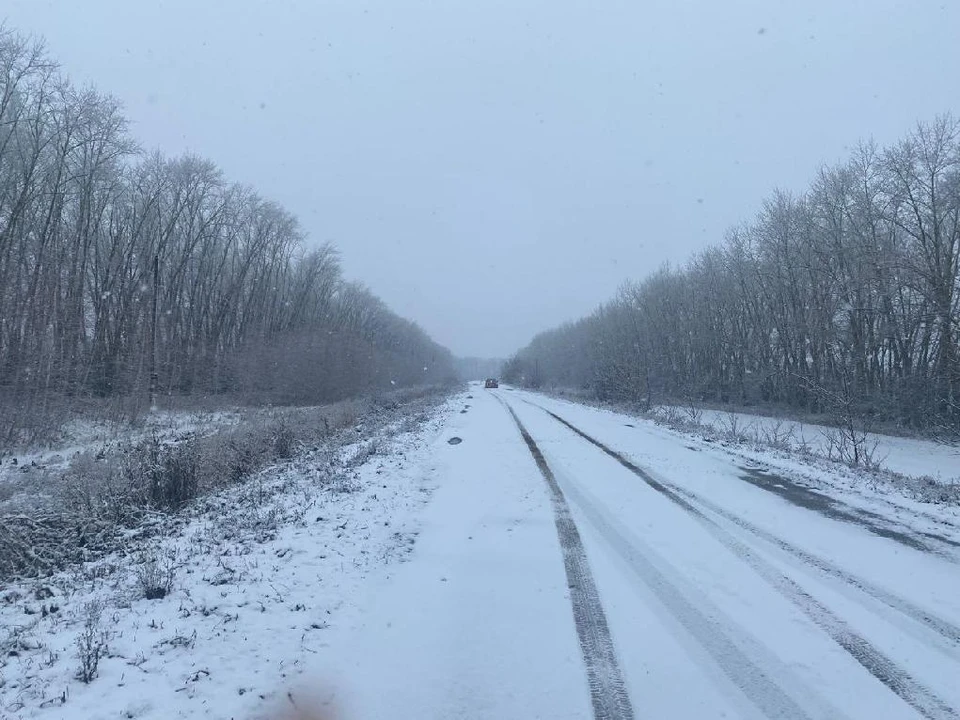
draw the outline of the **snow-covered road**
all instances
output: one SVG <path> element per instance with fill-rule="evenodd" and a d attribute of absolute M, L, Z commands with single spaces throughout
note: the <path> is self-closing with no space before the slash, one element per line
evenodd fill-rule
<path fill-rule="evenodd" d="M 960 716 L 960 558 L 951 511 L 911 518 L 900 504 L 893 510 L 824 496 L 760 468 L 741 467 L 736 456 L 647 422 L 511 389 L 488 391 L 472 387 L 468 412 L 452 415 L 434 448 L 430 470 L 438 489 L 424 513 L 415 550 L 390 576 L 368 584 L 349 616 L 333 630 L 310 675 L 332 683 L 345 718 L 655 718 L 668 717 L 903 718 Z"/>

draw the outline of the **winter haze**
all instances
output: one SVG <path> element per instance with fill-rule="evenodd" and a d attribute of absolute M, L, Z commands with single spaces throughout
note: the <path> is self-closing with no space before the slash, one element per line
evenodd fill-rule
<path fill-rule="evenodd" d="M 942 91 L 960 66 L 960 5 L 942 0 L 814 0 L 803 3 L 735 2 L 422 2 L 257 2 L 6 0 L 0 17 L 17 30 L 41 35 L 75 81 L 94 84 L 122 100 L 139 141 L 172 155 L 191 150 L 215 161 L 229 177 L 249 183 L 297 214 L 314 243 L 330 240 L 340 249 L 347 276 L 364 282 L 398 312 L 419 322 L 434 338 L 460 355 L 506 356 L 540 330 L 588 312 L 626 278 L 640 278 L 666 261 L 680 262 L 752 214 L 771 188 L 803 189 L 821 163 L 836 161 L 858 140 L 870 136 L 886 144 L 945 109 Z"/>
<path fill-rule="evenodd" d="M 0 720 L 240 718 L 643 720 L 647 718 L 960 719 L 960 140 L 958 0 L 427 2 L 423 0 L 5 0 L 0 13 Z"/>

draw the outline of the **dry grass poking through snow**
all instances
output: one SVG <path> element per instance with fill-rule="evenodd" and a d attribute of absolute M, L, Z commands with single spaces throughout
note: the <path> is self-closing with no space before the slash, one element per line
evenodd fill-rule
<path fill-rule="evenodd" d="M 66 467 L 25 473 L 19 483 L 0 483 L 0 581 L 25 577 L 38 577 L 124 549 L 132 540 L 154 537 L 173 515 L 195 500 L 220 489 L 245 482 L 267 465 L 291 459 L 301 451 L 335 447 L 356 438 L 358 423 L 370 423 L 402 411 L 403 404 L 418 400 L 419 391 L 402 391 L 373 400 L 348 401 L 321 407 L 252 412 L 235 424 L 206 435 L 201 429 L 165 436 L 155 435 L 118 443 L 108 450 L 98 446 L 77 453 Z M 376 452 L 375 445 L 367 445 L 351 462 L 360 462 Z"/>
<path fill-rule="evenodd" d="M 415 534 L 396 509 L 421 505 L 427 496 L 422 476 L 407 469 L 407 456 L 437 413 L 443 393 L 401 394 L 376 400 L 262 414 L 210 436 L 191 435 L 166 444 L 149 438 L 108 457 L 82 455 L 60 476 L 51 476 L 44 493 L 16 493 L 0 504 L 7 514 L 0 521 L 0 718 L 61 717 L 68 706 L 76 717 L 89 717 L 100 693 L 133 698 L 112 717 L 169 717 L 150 698 L 168 693 L 176 705 L 214 692 L 205 688 L 211 677 L 239 685 L 229 691 L 235 700 L 253 692 L 265 699 L 293 669 L 275 671 L 272 685 L 253 681 L 250 676 L 284 667 L 284 657 L 296 657 L 327 624 L 345 585 L 359 580 L 369 566 L 405 556 Z M 130 688 L 144 687 L 148 700 L 139 703 Z"/>
<path fill-rule="evenodd" d="M 938 479 L 927 475 L 913 476 L 886 468 L 884 451 L 878 436 L 842 428 L 806 427 L 786 420 L 766 419 L 762 422 L 752 422 L 737 413 L 713 414 L 712 422 L 703 417 L 702 411 L 692 407 L 659 406 L 644 414 L 656 423 L 678 431 L 696 435 L 709 442 L 714 442 L 735 449 L 760 453 L 773 451 L 840 474 L 853 483 L 874 491 L 891 490 L 917 502 L 960 506 L 960 475 L 953 479 Z"/>
<path fill-rule="evenodd" d="M 960 472 L 954 467 L 948 467 L 943 475 L 896 471 L 888 466 L 886 442 L 908 443 L 921 441 L 872 434 L 855 427 L 834 427 L 805 424 L 784 418 L 760 418 L 737 412 L 720 412 L 704 409 L 694 404 L 678 405 L 659 405 L 648 409 L 629 404 L 593 401 L 576 393 L 554 391 L 545 394 L 561 399 L 608 409 L 646 419 L 675 431 L 689 434 L 725 447 L 736 453 L 775 454 L 804 464 L 819 471 L 840 477 L 847 483 L 874 492 L 893 492 L 916 502 L 941 505 L 960 506 Z"/>

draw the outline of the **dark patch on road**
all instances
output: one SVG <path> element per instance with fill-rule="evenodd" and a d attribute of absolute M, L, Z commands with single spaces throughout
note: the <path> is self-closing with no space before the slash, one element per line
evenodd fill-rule
<path fill-rule="evenodd" d="M 635 428 L 635 425 L 634 425 L 630 423 L 624 423 L 625 426 L 631 428 Z"/>
<path fill-rule="evenodd" d="M 663 483 L 627 458 L 558 415 L 541 406 L 537 406 L 561 424 L 620 463 L 656 491 L 684 510 L 704 527 L 717 540 L 756 571 L 772 587 L 804 613 L 807 617 L 825 632 L 869 673 L 926 718 L 960 718 L 960 714 L 932 691 L 919 682 L 905 669 L 857 632 L 831 610 L 807 592 L 795 581 L 767 562 L 751 548 L 733 536 L 703 511 L 681 495 L 680 489 Z"/>
<path fill-rule="evenodd" d="M 883 517 L 872 512 L 855 508 L 782 476 L 774 474 L 759 468 L 741 468 L 745 472 L 739 477 L 754 486 L 772 493 L 792 504 L 818 513 L 828 518 L 857 525 L 878 536 L 893 540 L 908 547 L 925 552 L 933 552 L 932 548 L 912 534 L 895 529 L 885 522 Z"/>
<path fill-rule="evenodd" d="M 921 532 L 920 534 L 925 537 L 948 545 L 955 548 L 960 548 L 960 542 L 935 533 L 925 532 Z"/>
<path fill-rule="evenodd" d="M 948 640 L 956 647 L 960 647 L 960 626 L 933 614 L 928 610 L 917 605 L 841 568 L 830 561 L 822 557 L 798 547 L 720 506 L 683 488 L 674 488 L 681 494 L 693 503 L 697 503 L 754 535 L 770 543 L 807 564 L 854 587 L 927 627 Z"/>

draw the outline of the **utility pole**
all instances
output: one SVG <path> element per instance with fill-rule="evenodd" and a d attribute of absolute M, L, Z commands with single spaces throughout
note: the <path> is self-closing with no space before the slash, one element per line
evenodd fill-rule
<path fill-rule="evenodd" d="M 159 292 L 159 255 L 154 255 L 153 264 L 152 301 L 151 316 L 150 339 L 150 364 L 149 387 L 149 406 L 151 411 L 156 409 L 158 386 L 157 353 L 158 296 Z"/>

